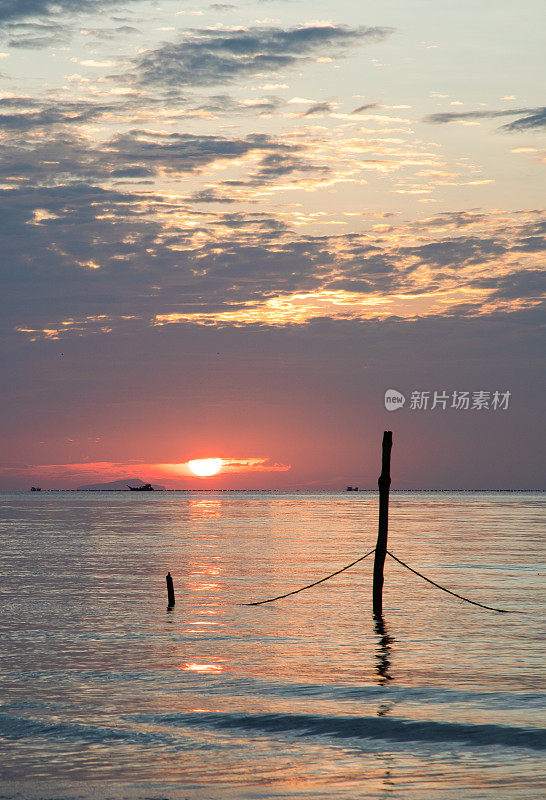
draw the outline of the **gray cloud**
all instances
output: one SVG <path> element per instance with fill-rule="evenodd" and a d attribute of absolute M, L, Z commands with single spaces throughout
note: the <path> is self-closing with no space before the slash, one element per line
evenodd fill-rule
<path fill-rule="evenodd" d="M 161 101 L 157 98 L 140 92 L 137 97 L 116 98 L 112 103 L 86 101 L 46 100 L 22 96 L 0 98 L 0 129 L 22 132 L 62 125 L 73 126 L 93 120 L 98 120 L 106 114 L 116 117 L 123 122 L 131 120 L 135 112 L 145 108 L 153 110 Z M 177 115 L 181 118 L 203 111 L 215 115 L 270 116 L 287 104 L 286 100 L 272 95 L 257 98 L 252 104 L 241 102 L 226 94 L 203 98 L 198 96 L 186 97 L 179 96 L 173 101 L 172 108 L 173 116 Z"/>
<path fill-rule="evenodd" d="M 186 198 L 188 202 L 195 203 L 230 203 L 236 202 L 235 198 L 227 197 L 222 195 L 215 190 L 211 189 L 204 189 L 193 193 L 190 197 Z"/>
<path fill-rule="evenodd" d="M 124 162 L 136 167 L 141 166 L 151 170 L 159 166 L 171 172 L 193 172 L 215 161 L 237 159 L 252 151 L 273 151 L 278 158 L 280 153 L 295 151 L 294 146 L 281 143 L 261 134 L 252 134 L 242 139 L 229 139 L 221 136 L 185 134 L 162 134 L 136 130 L 114 137 L 106 146 L 106 160 L 110 153 L 114 163 Z"/>
<path fill-rule="evenodd" d="M 472 282 L 473 286 L 494 290 L 490 297 L 491 299 L 514 300 L 524 298 L 546 299 L 546 271 L 537 269 L 527 269 L 512 272 L 506 275 L 480 279 Z"/>
<path fill-rule="evenodd" d="M 146 212 L 155 199 L 132 193 L 121 193 L 80 183 L 69 187 L 5 190 L 0 193 L 0 228 L 5 239 L 2 264 L 5 309 L 2 317 L 8 326 L 47 327 L 62 320 L 106 316 L 118 322 L 125 315 L 135 315 L 145 321 L 156 313 L 191 312 L 211 313 L 243 307 L 249 300 L 259 300 L 300 286 L 310 288 L 318 283 L 314 274 L 321 249 L 312 243 L 279 243 L 278 238 L 287 226 L 263 214 L 218 214 L 213 219 L 224 231 L 223 238 L 200 244 L 194 238 L 197 233 L 211 234 L 200 214 L 192 215 L 177 202 L 171 212 L 193 217 L 193 227 L 174 227 L 169 235 Z M 163 198 L 155 198 L 159 209 L 168 214 L 169 209 Z"/>
<path fill-rule="evenodd" d="M 528 236 L 520 239 L 514 249 L 530 253 L 542 252 L 546 250 L 546 236 Z"/>
<path fill-rule="evenodd" d="M 314 165 L 309 165 L 303 158 L 296 158 L 291 155 L 287 155 L 283 153 L 276 152 L 268 155 L 262 159 L 258 173 L 258 177 L 262 178 L 277 177 L 290 174 L 296 171 L 301 172 L 311 171 L 315 172 L 319 169 L 322 171 L 330 171 L 326 166 L 318 168 Z"/>
<path fill-rule="evenodd" d="M 82 331 L 102 328 L 104 315 L 115 325 L 122 324 L 122 316 L 137 316 L 144 324 L 157 313 L 212 313 L 245 308 L 245 304 L 296 291 L 312 291 L 326 282 L 333 269 L 354 272 L 353 254 L 339 258 L 335 253 L 336 237 L 299 237 L 291 232 L 283 221 L 264 213 L 234 213 L 200 214 L 174 200 L 171 208 L 166 198 L 101 188 L 80 182 L 68 186 L 4 190 L 0 194 L 0 224 L 3 240 L 4 326 L 37 329 L 59 325 L 61 320 L 92 319 Z M 173 225 L 158 224 L 153 215 L 156 209 L 164 218 L 173 215 Z M 386 270 L 378 278 L 384 288 L 390 284 Z M 65 330 L 81 333 L 81 328 L 70 323 Z M 182 212 L 186 221 L 183 226 L 176 225 L 176 220 Z M 391 287 L 399 280 L 391 268 Z M 214 236 L 216 225 L 222 234 Z"/>
<path fill-rule="evenodd" d="M 439 213 L 436 217 L 429 218 L 422 222 L 418 222 L 413 226 L 417 229 L 423 226 L 428 227 L 442 227 L 451 226 L 455 228 L 462 228 L 482 222 L 487 219 L 487 214 L 480 210 L 468 210 L 470 211 L 444 212 Z"/>
<path fill-rule="evenodd" d="M 402 248 L 379 235 L 303 235 L 291 229 L 285 220 L 264 212 L 211 211 L 207 206 L 218 199 L 212 189 L 195 198 L 197 205 L 166 196 L 104 188 L 83 181 L 49 187 L 21 186 L 0 192 L 0 230 L 3 242 L 3 326 L 33 330 L 59 328 L 61 336 L 126 325 L 125 316 L 145 327 L 156 314 L 177 314 L 230 312 L 295 292 L 344 290 L 363 295 L 411 294 L 441 290 L 445 280 L 451 281 L 458 267 L 483 263 L 496 270 L 500 254 L 518 257 L 522 247 L 538 247 L 538 242 L 520 234 L 529 223 L 508 232 L 502 223 L 494 235 L 467 237 Z M 490 300 L 528 299 L 537 296 L 542 275 L 535 269 L 471 280 L 467 285 L 487 290 Z M 435 269 L 424 284 L 413 283 L 413 257 Z M 189 160 L 181 154 L 183 166 L 190 169 L 207 157 L 198 148 Z M 452 308 L 454 316 L 480 314 L 481 305 Z M 273 170 L 283 163 L 266 155 L 263 160 Z M 133 142 L 129 142 L 129 165 L 134 157 Z M 166 155 L 160 151 L 151 158 L 161 161 Z M 215 143 L 207 142 L 215 158 Z"/>
<path fill-rule="evenodd" d="M 192 110 L 209 112 L 215 115 L 239 115 L 268 116 L 273 114 L 285 105 L 287 101 L 277 96 L 272 95 L 268 95 L 256 98 L 251 104 L 240 102 L 231 96 L 226 94 L 208 96 L 206 100 L 186 99 L 188 103 L 188 108 Z"/>
<path fill-rule="evenodd" d="M 64 101 L 50 102 L 42 102 L 30 98 L 20 97 L 0 98 L 0 129 L 23 132 L 38 128 L 87 122 L 113 110 L 111 105 L 101 105 L 83 102 L 68 102 Z"/>
<path fill-rule="evenodd" d="M 87 35 L 93 37 L 102 41 L 110 39 L 116 39 L 119 34 L 142 33 L 141 29 L 137 28 L 132 25 L 124 24 L 109 28 L 101 27 L 103 28 L 92 28 L 86 27 Z"/>
<path fill-rule="evenodd" d="M 332 105 L 328 102 L 324 101 L 322 102 L 318 102 L 310 106 L 302 115 L 304 117 L 316 115 L 321 115 L 332 111 Z"/>
<path fill-rule="evenodd" d="M 68 42 L 73 32 L 74 23 L 82 16 L 100 12 L 104 9 L 138 2 L 138 0 L 99 0 L 0 0 L 0 34 L 8 47 L 32 49 L 58 46 Z M 111 17 L 112 21 L 120 21 L 122 25 L 109 29 L 88 31 L 102 40 L 112 38 L 116 35 L 137 31 L 126 23 L 126 18 Z"/>
<path fill-rule="evenodd" d="M 426 244 L 420 246 L 402 248 L 402 251 L 418 257 L 420 263 L 430 264 L 439 267 L 447 267 L 451 269 L 456 269 L 460 266 L 478 264 L 501 255 L 506 252 L 508 245 L 500 239 L 473 237 L 459 237 Z"/>
<path fill-rule="evenodd" d="M 296 146 L 282 143 L 260 133 L 237 139 L 208 135 L 154 133 L 150 131 L 133 130 L 116 136 L 101 145 L 91 145 L 89 141 L 78 135 L 63 131 L 55 138 L 37 139 L 31 147 L 24 137 L 0 143 L 0 173 L 3 177 L 31 182 L 36 185 L 87 180 L 95 182 L 113 178 L 140 178 L 154 175 L 160 169 L 175 173 L 193 173 L 216 161 L 237 159 L 253 151 L 275 154 L 286 154 L 298 151 Z M 16 115 L 5 115 L 6 127 L 24 129 L 24 121 Z M 57 116 L 51 110 L 50 123 L 67 121 L 62 113 Z M 27 125 L 38 118 L 42 119 L 41 112 L 32 112 L 26 120 Z M 265 171 L 262 178 L 269 177 Z"/>
<path fill-rule="evenodd" d="M 256 212 L 230 213 L 228 208 L 216 209 L 214 203 L 253 197 L 245 188 L 274 185 L 276 181 L 328 175 L 329 165 L 316 163 L 317 155 L 303 138 L 296 145 L 258 133 L 245 137 L 129 130 L 100 143 L 87 138 L 72 126 L 110 108 L 63 102 L 57 106 L 14 96 L 0 103 L 0 123 L 13 134 L 0 141 L 0 176 L 15 186 L 0 193 L 0 225 L 3 231 L 3 268 L 6 288 L 4 325 L 40 330 L 70 321 L 65 330 L 79 333 L 104 327 L 105 315 L 114 327 L 126 316 L 136 317 L 144 327 L 157 314 L 229 312 L 296 292 L 344 290 L 364 295 L 406 294 L 452 287 L 458 269 L 480 264 L 496 272 L 501 258 L 509 264 L 542 249 L 545 239 L 537 215 L 514 216 L 509 226 L 476 210 L 444 213 L 423 221 L 409 247 L 407 234 L 416 232 L 416 226 L 400 226 L 405 235 L 391 237 L 389 233 L 302 235 L 297 226 L 289 228 L 290 215 Z M 217 162 L 239 162 L 241 180 L 219 180 L 200 189 L 185 180 Z M 146 181 L 165 173 L 181 177 L 178 193 L 154 193 L 153 188 L 114 190 L 113 181 L 131 179 Z M 477 286 L 502 301 L 499 291 L 527 291 L 525 282 Z M 484 232 L 452 237 L 434 228 L 483 226 Z M 413 276 L 416 262 L 432 268 L 424 283 Z M 21 136 L 34 125 L 48 132 L 54 124 L 54 135 Z M 480 313 L 479 305 L 465 313 Z M 252 156 L 241 167 L 241 157 Z"/>
<path fill-rule="evenodd" d="M 354 114 L 358 114 L 363 113 L 370 110 L 375 109 L 379 107 L 377 103 L 367 103 L 369 104 L 364 104 L 354 109 L 351 113 Z"/>
<path fill-rule="evenodd" d="M 510 131 L 532 130 L 546 127 L 546 107 L 538 109 L 534 112 L 503 126 L 503 129 Z"/>
<path fill-rule="evenodd" d="M 346 26 L 327 25 L 285 29 L 270 27 L 256 27 L 234 31 L 192 30 L 176 42 L 168 42 L 139 56 L 134 63 L 138 82 L 142 85 L 161 85 L 168 87 L 207 85 L 230 82 L 259 73 L 274 72 L 301 64 L 314 52 L 342 52 L 345 48 L 363 42 L 373 42 L 382 41 L 392 32 L 392 28 L 372 27 L 351 28 Z"/>
<path fill-rule="evenodd" d="M 17 22 L 7 24 L 5 30 L 8 37 L 7 41 L 7 45 L 13 48 L 33 48 L 48 47 L 64 43 L 67 39 L 67 32 L 64 26 L 53 22 Z"/>
<path fill-rule="evenodd" d="M 539 107 L 535 108 L 525 108 L 498 110 L 462 112 L 442 112 L 433 114 L 424 118 L 424 121 L 433 124 L 444 124 L 456 121 L 479 119 L 494 119 L 509 116 L 516 116 L 520 118 L 501 126 L 501 129 L 512 132 L 524 130 L 531 130 L 541 128 L 546 126 L 546 107 Z"/>
<path fill-rule="evenodd" d="M 123 5 L 117 0 L 0 0 L 0 22 L 23 19 L 30 17 L 44 17 L 61 13 L 76 13 L 93 11 L 108 6 Z"/>
<path fill-rule="evenodd" d="M 239 180 L 225 180 L 220 183 L 218 187 L 227 188 L 250 188 L 263 186 L 274 182 L 279 179 L 295 174 L 304 175 L 326 175 L 332 170 L 326 165 L 310 163 L 303 157 L 280 151 L 268 153 L 260 162 L 259 169 L 249 174 L 249 176 Z"/>

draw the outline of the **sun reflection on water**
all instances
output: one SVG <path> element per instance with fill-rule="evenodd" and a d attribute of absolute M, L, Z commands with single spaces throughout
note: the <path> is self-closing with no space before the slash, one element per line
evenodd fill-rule
<path fill-rule="evenodd" d="M 192 522 L 206 522 L 212 519 L 217 519 L 221 517 L 222 513 L 222 502 L 220 498 L 214 497 L 201 497 L 197 498 L 190 495 L 189 500 L 189 511 Z"/>
<path fill-rule="evenodd" d="M 215 674 L 222 673 L 224 668 L 220 665 L 216 664 L 207 664 L 189 663 L 185 663 L 181 666 L 184 671 L 193 672 L 203 674 Z"/>

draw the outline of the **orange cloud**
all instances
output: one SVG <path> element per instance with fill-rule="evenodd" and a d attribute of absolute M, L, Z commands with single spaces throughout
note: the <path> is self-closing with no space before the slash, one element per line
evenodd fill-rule
<path fill-rule="evenodd" d="M 218 474 L 227 474 L 250 472 L 267 472 L 286 471 L 292 468 L 289 465 L 270 463 L 268 458 L 226 458 L 222 457 L 222 466 Z M 155 468 L 163 472 L 164 476 L 181 475 L 189 475 L 195 477 L 195 474 L 188 468 L 188 462 L 170 463 L 146 465 L 153 470 Z"/>
<path fill-rule="evenodd" d="M 17 465 L 0 467 L 0 476 L 32 482 L 63 481 L 80 484 L 84 483 L 107 482 L 117 480 L 130 480 L 138 477 L 153 482 L 172 481 L 173 478 L 196 479 L 195 474 L 188 468 L 188 462 L 170 463 L 147 463 L 137 460 L 123 463 L 105 461 L 62 464 L 32 465 Z M 267 458 L 222 458 L 223 465 L 218 475 L 259 472 L 279 472 L 291 470 L 291 465 L 273 463 Z"/>
<path fill-rule="evenodd" d="M 257 472 L 267 472 L 286 471 L 291 469 L 291 465 L 287 465 L 274 463 L 268 463 L 270 459 L 258 458 L 248 458 L 244 459 L 223 459 L 224 466 L 222 467 L 222 471 L 233 473 L 248 472 L 248 471 Z"/>

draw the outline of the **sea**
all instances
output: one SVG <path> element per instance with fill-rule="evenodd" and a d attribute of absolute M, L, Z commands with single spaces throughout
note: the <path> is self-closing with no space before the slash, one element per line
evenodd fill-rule
<path fill-rule="evenodd" d="M 491 612 L 447 594 L 386 557 L 383 619 L 372 618 L 373 555 L 313 588 L 261 606 L 244 605 L 296 590 L 342 568 L 375 547 L 379 498 L 376 492 L 45 492 L 0 494 L 1 703 L 0 708 L 2 800 L 285 800 L 380 800 L 544 800 L 546 791 L 544 582 L 545 578 L 544 493 L 393 492 L 390 499 L 389 550 L 409 566 L 459 595 L 511 613 Z M 165 575 L 172 574 L 177 604 L 168 609 Z"/>

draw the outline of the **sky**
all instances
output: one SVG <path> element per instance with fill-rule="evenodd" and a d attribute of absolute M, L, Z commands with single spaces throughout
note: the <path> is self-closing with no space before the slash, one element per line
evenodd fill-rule
<path fill-rule="evenodd" d="M 0 0 L 0 177 L 2 384 L 0 490 L 74 487 L 136 477 L 172 488 L 344 489 L 346 485 L 376 486 L 383 429 L 393 430 L 392 488 L 544 489 L 544 210 L 545 127 L 543 43 L 544 4 L 538 0 L 338 1 L 268 0 L 227 3 L 131 0 Z M 189 459 L 223 458 L 223 467 L 214 478 L 191 475 Z M 390 390 L 404 398 L 393 411 L 384 402 Z"/>

